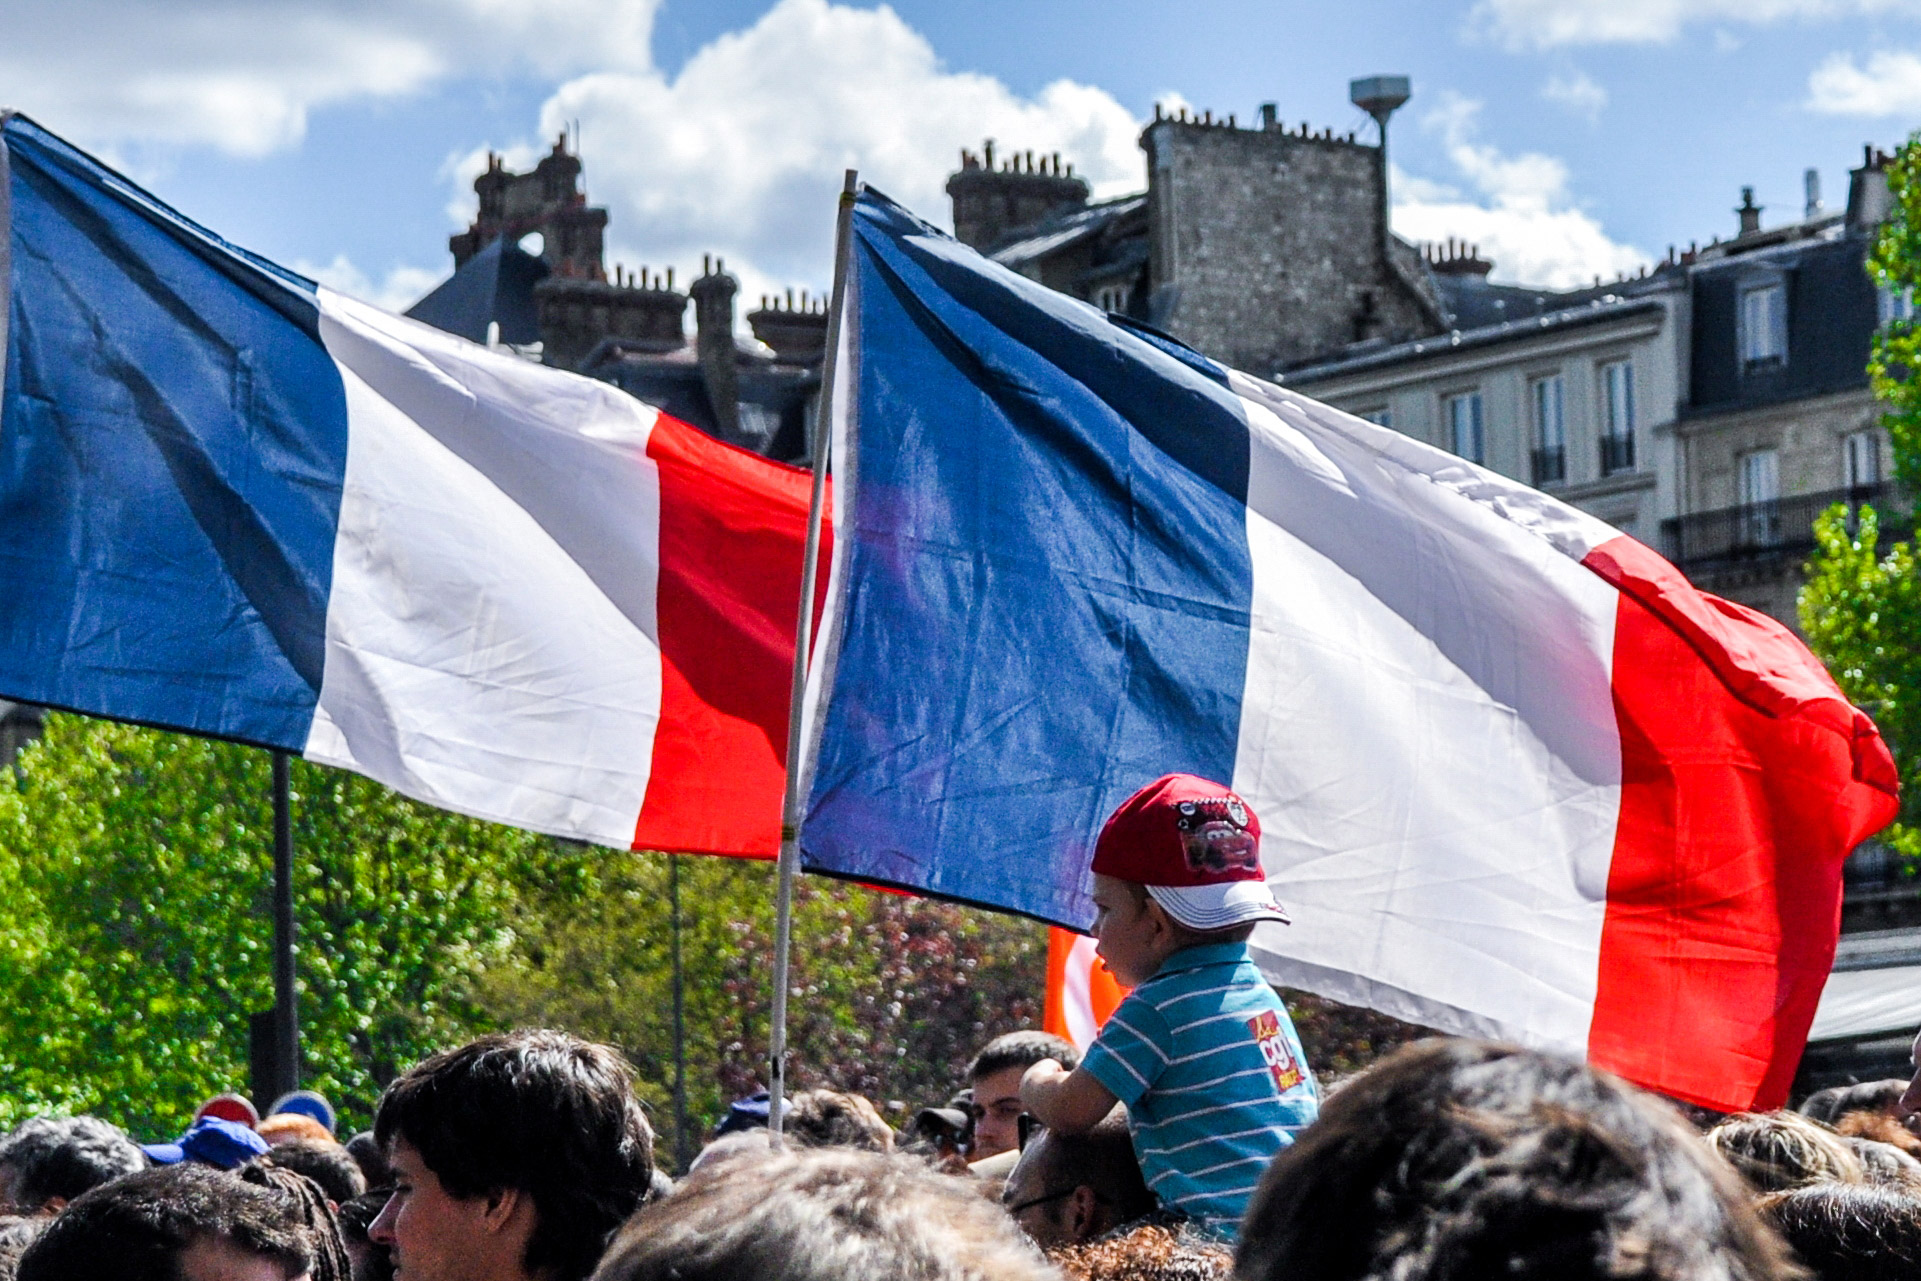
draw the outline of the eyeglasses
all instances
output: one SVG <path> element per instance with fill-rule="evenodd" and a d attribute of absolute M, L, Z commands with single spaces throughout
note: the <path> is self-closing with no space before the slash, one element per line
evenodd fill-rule
<path fill-rule="evenodd" d="M 1009 1215 L 1017 1215 L 1030 1208 L 1064 1198 L 1073 1194 L 1076 1189 L 1068 1189 L 1036 1197 L 1004 1208 Z"/>
<path fill-rule="evenodd" d="M 1036 1132 L 1045 1128 L 1032 1114 L 1024 1112 L 1016 1118 L 1017 1140 L 1017 1151 L 1025 1151 L 1032 1137 Z"/>

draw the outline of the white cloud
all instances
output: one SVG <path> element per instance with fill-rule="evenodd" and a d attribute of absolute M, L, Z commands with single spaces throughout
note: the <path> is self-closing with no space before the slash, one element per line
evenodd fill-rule
<path fill-rule="evenodd" d="M 1495 264 L 1495 280 L 1563 289 L 1587 283 L 1594 277 L 1613 278 L 1633 271 L 1649 260 L 1649 254 L 1612 240 L 1597 221 L 1570 201 L 1566 164 L 1555 158 L 1537 153 L 1509 156 L 1477 139 L 1479 103 L 1448 93 L 1422 126 L 1440 134 L 1460 180 L 1480 195 L 1477 201 L 1439 184 L 1398 181 L 1392 222 L 1397 233 L 1415 242 L 1436 242 L 1452 237 L 1477 245 Z"/>
<path fill-rule="evenodd" d="M 1921 0 L 1477 0 L 1471 13 L 1470 24 L 1512 46 L 1541 48 L 1580 44 L 1665 42 L 1674 39 L 1690 23 L 1735 22 L 1763 25 L 1790 19 L 1818 20 L 1857 15 L 1921 15 Z"/>
<path fill-rule="evenodd" d="M 403 311 L 418 301 L 444 278 L 448 272 L 404 265 L 391 268 L 382 280 L 375 282 L 344 254 L 337 254 L 330 263 L 318 264 L 301 259 L 292 264 L 293 270 L 337 291 L 394 312 Z"/>
<path fill-rule="evenodd" d="M 1822 62 L 1810 76 L 1807 105 L 1813 110 L 1830 114 L 1867 116 L 1914 115 L 1921 110 L 1921 58 L 1910 52 L 1878 51 L 1870 54 L 1864 67 L 1849 54 L 1835 53 Z"/>
<path fill-rule="evenodd" d="M 745 301 L 788 284 L 823 287 L 830 272 L 835 203 L 843 169 L 855 166 L 865 180 L 933 222 L 948 219 L 945 177 L 958 165 L 960 149 L 993 137 L 1003 151 L 1058 152 L 1102 194 L 1138 189 L 1145 183 L 1137 120 L 1106 91 L 1062 79 L 1025 98 L 989 76 L 945 69 L 928 42 L 885 6 L 867 11 L 816 0 L 783 0 L 750 27 L 722 36 L 696 53 L 673 80 L 651 70 L 593 73 L 564 84 L 541 109 L 542 133 L 549 138 L 577 118 L 584 134 L 585 185 L 592 201 L 610 206 L 609 261 L 693 269 L 705 252 L 721 254 L 742 282 Z M 461 222 L 472 214 L 471 181 L 483 162 L 484 149 L 459 165 Z"/>
<path fill-rule="evenodd" d="M 1592 122 L 1597 120 L 1609 101 L 1608 91 L 1584 72 L 1577 70 L 1552 74 L 1541 90 L 1542 98 L 1565 107 Z"/>
<path fill-rule="evenodd" d="M 10 0 L 0 54 L 0 83 L 9 105 L 84 143 L 102 147 L 123 143 L 208 144 L 239 155 L 262 155 L 299 141 L 311 110 L 337 101 L 405 96 L 447 77 L 523 70 L 554 78 L 593 68 L 645 68 L 656 0 Z"/>

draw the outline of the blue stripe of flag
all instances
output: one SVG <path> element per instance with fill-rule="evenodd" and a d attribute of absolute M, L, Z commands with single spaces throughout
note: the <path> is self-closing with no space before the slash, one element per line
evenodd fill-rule
<path fill-rule="evenodd" d="M 842 611 L 832 686 L 824 705 L 802 847 L 808 869 L 892 884 L 1085 927 L 1092 919 L 1085 868 L 1106 813 L 1142 784 L 1173 770 L 1232 779 L 1245 674 L 1252 575 L 1244 524 L 1250 438 L 1241 408 L 1218 368 L 990 263 L 871 192 L 854 210 L 856 447 L 835 465 L 854 482 L 854 511 L 840 526 Z"/>
<path fill-rule="evenodd" d="M 297 750 L 305 744 L 321 683 L 327 605 L 347 443 L 347 415 L 341 376 L 320 342 L 312 287 L 199 228 L 55 136 L 16 115 L 0 131 L 11 212 L 4 397 L 0 401 L 0 695 Z"/>

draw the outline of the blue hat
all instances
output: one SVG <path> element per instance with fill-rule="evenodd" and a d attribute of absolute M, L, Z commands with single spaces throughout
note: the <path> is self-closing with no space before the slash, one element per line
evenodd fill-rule
<path fill-rule="evenodd" d="M 764 1090 L 730 1104 L 727 1115 L 716 1128 L 715 1135 L 719 1137 L 729 1134 L 768 1126 L 771 1109 L 771 1099 L 769 1091 Z M 793 1104 L 790 1099 L 783 1097 L 782 1116 L 786 1118 Z"/>
<path fill-rule="evenodd" d="M 298 1090 L 282 1096 L 274 1102 L 269 1111 L 269 1115 L 290 1113 L 308 1116 L 321 1124 L 330 1134 L 337 1133 L 337 1118 L 334 1110 L 327 1100 L 317 1092 L 309 1090 Z"/>
<path fill-rule="evenodd" d="M 223 1169 L 232 1169 L 269 1150 L 268 1143 L 250 1128 L 233 1122 L 207 1116 L 193 1124 L 177 1143 L 141 1145 L 154 1164 L 167 1165 L 189 1160 Z"/>

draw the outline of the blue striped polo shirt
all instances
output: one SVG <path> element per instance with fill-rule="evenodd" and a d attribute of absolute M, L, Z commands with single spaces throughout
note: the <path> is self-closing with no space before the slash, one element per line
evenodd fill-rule
<path fill-rule="evenodd" d="M 1232 1241 L 1252 1192 L 1270 1162 L 1318 1113 L 1317 1090 L 1288 1011 L 1251 962 L 1244 942 L 1187 948 L 1172 955 L 1152 978 L 1134 990 L 1112 1014 L 1081 1064 L 1127 1106 L 1133 1143 L 1146 1182 L 1164 1206 L 1178 1210 Z"/>

